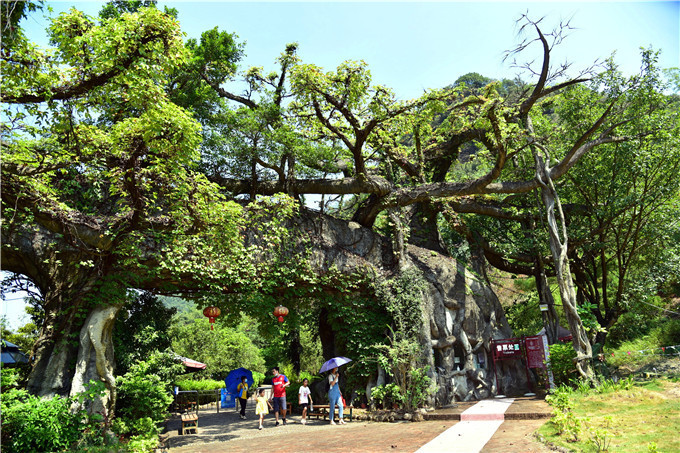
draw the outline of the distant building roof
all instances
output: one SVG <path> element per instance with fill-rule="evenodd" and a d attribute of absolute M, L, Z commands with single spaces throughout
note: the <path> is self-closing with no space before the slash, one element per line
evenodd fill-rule
<path fill-rule="evenodd" d="M 183 363 L 189 371 L 193 371 L 205 369 L 208 366 L 204 363 L 202 363 L 192 359 L 181 356 L 173 352 L 175 359 Z"/>
<path fill-rule="evenodd" d="M 208 366 L 204 363 L 199 362 L 188 358 L 182 357 L 180 358 L 182 362 L 187 368 L 204 369 Z"/>
<path fill-rule="evenodd" d="M 29 361 L 27 355 L 20 351 L 18 346 L 3 339 L 1 342 L 1 363 L 7 365 L 11 365 L 19 363 L 25 363 Z"/>
<path fill-rule="evenodd" d="M 562 326 L 558 326 L 558 339 L 562 341 L 566 340 L 570 340 L 572 339 L 572 335 L 570 331 Z M 539 335 L 545 335 L 546 331 L 545 327 L 544 327 L 536 334 Z"/>

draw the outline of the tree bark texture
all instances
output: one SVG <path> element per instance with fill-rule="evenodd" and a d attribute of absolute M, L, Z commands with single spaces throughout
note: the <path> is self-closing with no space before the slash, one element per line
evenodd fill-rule
<path fill-rule="evenodd" d="M 117 313 L 118 313 L 122 305 L 101 305 L 93 308 L 85 322 L 80 332 L 78 357 L 74 376 L 71 387 L 71 397 L 86 390 L 88 384 L 91 380 L 104 382 L 106 390 L 102 398 L 96 398 L 87 409 L 89 413 L 99 413 L 113 419 L 116 397 L 116 384 L 113 372 L 114 368 L 114 351 L 112 337 Z"/>
<path fill-rule="evenodd" d="M 545 208 L 549 237 L 550 247 L 553 257 L 560 294 L 564 311 L 572 336 L 573 345 L 577 355 L 576 360 L 576 368 L 580 375 L 591 383 L 595 380 L 591 362 L 592 358 L 592 348 L 585 329 L 577 309 L 576 292 L 567 255 L 568 241 L 564 217 L 557 192 L 548 171 L 547 166 L 542 158 L 536 154 L 537 178 L 541 186 L 541 197 Z"/>
<path fill-rule="evenodd" d="M 371 266 L 385 279 L 404 269 L 416 266 L 427 282 L 422 301 L 423 328 L 419 339 L 423 347 L 422 364 L 430 365 L 431 375 L 440 387 L 435 399 L 436 405 L 443 406 L 455 401 L 481 399 L 498 393 L 492 364 L 491 340 L 513 337 L 499 301 L 483 275 L 483 251 L 475 255 L 473 264 L 469 266 L 434 251 L 409 244 L 404 245 L 404 254 L 398 262 L 394 258 L 391 241 L 354 222 L 349 222 L 307 211 L 295 219 L 298 228 L 305 233 L 312 247 L 310 259 L 315 272 L 325 273 L 333 266 L 348 276 L 357 271 L 365 272 L 366 266 Z M 501 380 L 504 393 L 514 394 L 526 392 L 526 376 L 523 363 L 503 363 Z M 349 355 L 352 351 L 337 351 L 329 342 L 332 336 L 323 330 L 332 329 L 332 324 L 320 324 L 324 357 L 341 352 Z"/>
<path fill-rule="evenodd" d="M 77 361 L 79 332 L 87 315 L 87 297 L 93 290 L 94 285 L 98 278 L 98 266 L 81 266 L 75 265 L 93 257 L 83 248 L 78 247 L 72 237 L 56 233 L 37 225 L 32 226 L 18 225 L 11 229 L 4 229 L 2 237 L 2 266 L 4 270 L 26 275 L 40 291 L 43 297 L 42 304 L 45 311 L 45 318 L 38 337 L 31 354 L 32 368 L 27 385 L 29 391 L 37 396 L 69 395 L 73 376 L 73 364 Z"/>
<path fill-rule="evenodd" d="M 31 394 L 48 397 L 53 395 L 72 396 L 84 390 L 91 379 L 105 382 L 106 394 L 101 400 L 95 401 L 92 408 L 96 412 L 111 411 L 115 400 L 115 380 L 112 373 L 114 363 L 111 337 L 113 322 L 120 306 L 104 305 L 91 306 L 94 300 L 101 301 L 102 297 L 97 297 L 97 284 L 106 272 L 104 258 L 78 242 L 79 238 L 54 232 L 40 226 L 19 226 L 10 231 L 3 230 L 2 269 L 27 276 L 39 289 L 43 297 L 42 306 L 45 312 L 45 318 L 31 355 L 32 369 L 28 379 L 27 388 Z"/>

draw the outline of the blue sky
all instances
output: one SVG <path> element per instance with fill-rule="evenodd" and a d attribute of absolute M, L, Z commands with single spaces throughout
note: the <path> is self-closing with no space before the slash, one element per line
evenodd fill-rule
<path fill-rule="evenodd" d="M 572 30 L 569 37 L 554 53 L 555 62 L 571 61 L 575 70 L 616 52 L 618 61 L 625 73 L 635 72 L 639 66 L 639 47 L 662 48 L 661 67 L 680 67 L 680 1 L 614 2 L 444 2 L 219 2 L 160 2 L 160 4 L 178 8 L 181 27 L 188 37 L 199 38 L 201 32 L 214 27 L 235 33 L 246 43 L 244 65 L 274 69 L 274 60 L 289 42 L 299 42 L 299 54 L 305 63 L 313 63 L 331 70 L 347 59 L 366 60 L 372 72 L 374 82 L 392 88 L 400 98 L 417 97 L 427 88 L 438 88 L 452 83 L 461 75 L 472 72 L 495 78 L 512 78 L 516 71 L 502 61 L 504 52 L 518 42 L 516 20 L 526 11 L 534 19 L 544 17 L 544 31 L 548 31 L 561 21 L 571 20 Z M 61 2 L 48 2 L 57 14 L 73 5 L 91 15 L 96 15 L 102 2 Z M 48 22 L 40 17 L 26 23 L 37 33 Z"/>
<path fill-rule="evenodd" d="M 570 61 L 575 69 L 583 68 L 616 52 L 616 59 L 625 73 L 635 73 L 639 66 L 639 48 L 652 46 L 663 51 L 660 61 L 661 67 L 680 67 L 680 1 L 614 2 L 418 2 L 210 2 L 163 2 L 159 4 L 178 8 L 181 27 L 188 37 L 199 38 L 201 32 L 214 27 L 235 33 L 246 43 L 244 66 L 260 66 L 273 70 L 275 59 L 289 42 L 299 42 L 299 55 L 305 63 L 313 63 L 331 70 L 347 59 L 367 61 L 375 83 L 390 87 L 402 99 L 417 97 L 426 89 L 446 86 L 470 71 L 494 78 L 512 78 L 517 71 L 502 61 L 504 52 L 518 42 L 516 20 L 525 12 L 535 20 L 544 16 L 543 31 L 548 31 L 561 21 L 570 20 L 574 29 L 564 43 L 554 51 L 553 60 L 557 62 Z M 2 312 L 14 328 L 23 324 L 23 305 L 17 295 L 7 295 L 9 300 L 3 303 Z M 54 9 L 53 16 L 73 6 L 95 17 L 103 2 L 47 2 Z M 34 14 L 23 24 L 32 39 L 45 44 L 43 31 L 48 23 L 46 18 Z"/>

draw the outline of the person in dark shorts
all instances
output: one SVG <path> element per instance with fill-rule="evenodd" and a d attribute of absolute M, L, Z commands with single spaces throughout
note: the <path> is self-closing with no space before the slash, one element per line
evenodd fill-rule
<path fill-rule="evenodd" d="M 286 401 L 286 387 L 290 385 L 290 382 L 286 376 L 280 373 L 278 367 L 275 367 L 271 370 L 274 376 L 272 380 L 273 388 L 273 392 L 272 405 L 276 420 L 275 426 L 279 426 L 279 412 L 281 413 L 283 425 L 286 425 L 286 412 L 287 408 Z"/>
<path fill-rule="evenodd" d="M 302 415 L 301 424 L 306 424 L 306 417 L 309 405 L 313 403 L 311 395 L 311 391 L 308 385 L 309 382 L 307 378 L 304 378 L 301 386 L 299 390 L 299 404 L 302 409 Z"/>

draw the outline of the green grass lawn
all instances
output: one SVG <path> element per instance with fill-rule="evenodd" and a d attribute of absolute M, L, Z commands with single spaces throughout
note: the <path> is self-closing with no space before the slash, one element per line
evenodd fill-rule
<path fill-rule="evenodd" d="M 551 420 L 537 431 L 546 441 L 575 452 L 596 452 L 600 451 L 621 452 L 680 452 L 680 382 L 667 380 L 655 380 L 642 384 L 635 384 L 630 389 L 610 390 L 594 390 L 587 393 L 575 392 L 569 397 L 573 405 L 573 412 L 582 422 L 582 429 L 577 442 L 569 442 L 566 435 L 557 435 L 556 425 Z M 608 450 L 603 449 L 604 444 L 608 444 Z"/>

